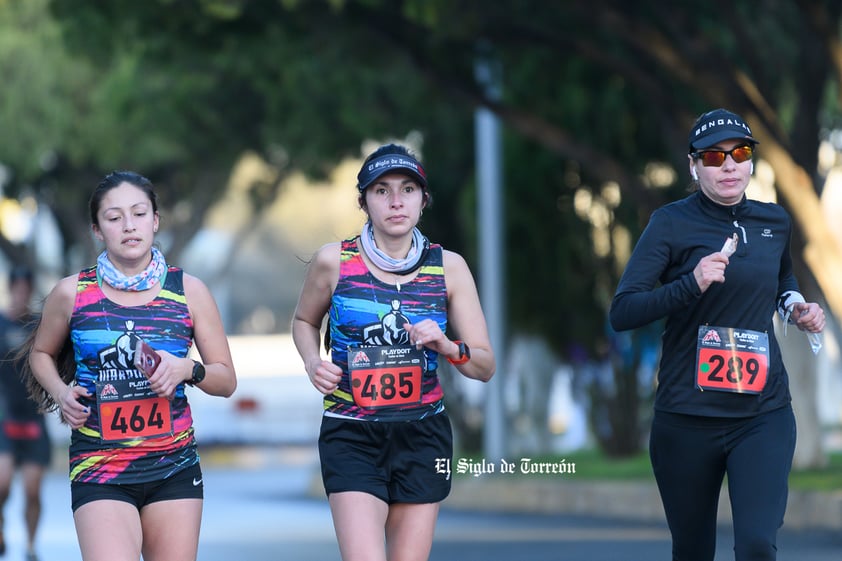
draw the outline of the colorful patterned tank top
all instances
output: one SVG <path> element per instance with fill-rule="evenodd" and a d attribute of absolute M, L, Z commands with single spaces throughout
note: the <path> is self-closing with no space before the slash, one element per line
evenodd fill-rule
<path fill-rule="evenodd" d="M 70 477 L 73 481 L 98 483 L 131 484 L 161 480 L 197 463 L 199 459 L 193 434 L 191 411 L 181 384 L 173 400 L 132 399 L 134 388 L 149 388 L 145 376 L 134 367 L 134 344 L 140 337 L 156 350 L 164 350 L 178 357 L 186 357 L 193 341 L 193 325 L 184 293 L 182 269 L 169 267 L 160 292 L 151 302 L 141 306 L 121 306 L 109 300 L 100 288 L 95 266 L 79 272 L 75 304 L 70 323 L 70 332 L 77 366 L 76 383 L 90 391 L 91 397 L 82 401 L 92 411 L 85 425 L 71 433 L 70 454 Z"/>
<path fill-rule="evenodd" d="M 338 284 L 332 296 L 329 317 L 332 361 L 343 369 L 343 376 L 336 391 L 324 398 L 325 414 L 363 420 L 384 421 L 416 420 L 444 411 L 443 392 L 437 375 L 438 353 L 427 349 L 423 351 L 424 366 L 420 374 L 421 380 L 420 402 L 416 403 L 376 409 L 357 405 L 352 392 L 348 361 L 349 347 L 370 346 L 409 346 L 410 342 L 403 323 L 417 323 L 424 319 L 434 319 L 445 333 L 447 325 L 447 298 L 441 245 L 433 244 L 415 279 L 400 286 L 384 283 L 372 275 L 361 256 L 356 238 L 342 241 Z"/>

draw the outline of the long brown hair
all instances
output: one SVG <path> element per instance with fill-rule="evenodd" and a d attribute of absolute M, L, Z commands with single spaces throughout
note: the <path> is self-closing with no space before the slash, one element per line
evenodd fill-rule
<path fill-rule="evenodd" d="M 34 375 L 29 360 L 41 318 L 40 314 L 32 320 L 27 338 L 23 344 L 19 347 L 13 358 L 20 373 L 20 377 L 26 388 L 30 397 L 36 404 L 40 412 L 47 413 L 59 410 L 59 405 L 40 383 Z M 62 381 L 66 384 L 70 384 L 75 381 L 76 365 L 72 344 L 69 333 L 56 359 L 56 366 Z M 60 421 L 64 422 L 63 416 Z"/>

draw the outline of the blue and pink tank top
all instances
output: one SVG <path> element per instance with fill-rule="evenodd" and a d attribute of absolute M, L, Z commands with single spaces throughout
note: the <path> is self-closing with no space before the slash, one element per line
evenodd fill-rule
<path fill-rule="evenodd" d="M 157 350 L 165 350 L 178 357 L 186 357 L 193 341 L 193 324 L 184 293 L 182 269 L 169 267 L 160 292 L 151 302 L 141 306 L 121 306 L 108 299 L 101 289 L 94 266 L 79 272 L 76 299 L 70 323 L 70 334 L 75 354 L 77 384 L 87 389 L 92 396 L 83 402 L 92 411 L 84 427 L 71 432 L 70 455 L 70 477 L 72 481 L 100 483 L 130 484 L 161 480 L 197 463 L 199 459 L 193 434 L 191 411 L 181 384 L 172 400 L 152 397 L 145 377 L 134 365 L 134 350 L 137 339 L 141 338 Z"/>
<path fill-rule="evenodd" d="M 371 408 L 358 404 L 360 391 L 369 396 L 399 395 L 404 388 L 410 389 L 413 382 L 392 377 L 392 387 L 387 380 L 379 379 L 369 388 L 357 378 L 357 401 L 351 387 L 351 376 L 349 372 L 349 347 L 352 362 L 370 358 L 358 351 L 372 346 L 409 352 L 411 346 L 404 324 L 429 319 L 436 321 L 444 333 L 447 327 L 447 298 L 441 245 L 433 244 L 427 257 L 414 279 L 399 286 L 382 282 L 371 274 L 360 253 L 357 238 L 342 241 L 338 284 L 332 296 L 329 317 L 331 360 L 343 369 L 343 376 L 336 391 L 324 398 L 325 414 L 363 420 L 384 421 L 416 420 L 444 411 L 443 392 L 437 375 L 438 353 L 424 348 L 420 362 L 420 395 L 417 403 Z"/>

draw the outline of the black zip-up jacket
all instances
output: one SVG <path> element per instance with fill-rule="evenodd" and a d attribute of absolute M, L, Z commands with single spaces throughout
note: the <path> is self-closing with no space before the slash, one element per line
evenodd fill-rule
<path fill-rule="evenodd" d="M 638 328 L 666 316 L 655 408 L 662 411 L 716 417 L 747 417 L 784 406 L 791 401 L 787 375 L 773 328 L 773 318 L 780 297 L 788 291 L 799 291 L 793 274 L 790 253 L 791 219 L 782 206 L 746 199 L 733 206 L 718 205 L 698 190 L 688 197 L 660 208 L 653 213 L 630 258 L 613 299 L 610 312 L 610 323 L 616 331 Z M 769 340 L 769 371 L 766 386 L 761 394 L 743 394 L 715 391 L 700 391 L 696 386 L 695 369 L 698 329 L 703 325 L 749 329 L 767 333 Z M 702 294 L 692 272 L 702 257 L 721 250 L 726 239 L 735 233 L 739 235 L 739 244 L 726 269 L 724 283 L 714 283 Z"/>

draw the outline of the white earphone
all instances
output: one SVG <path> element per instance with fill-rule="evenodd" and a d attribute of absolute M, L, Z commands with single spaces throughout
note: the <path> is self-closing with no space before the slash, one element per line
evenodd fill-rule
<path fill-rule="evenodd" d="M 695 167 L 694 165 L 691 169 L 691 175 L 694 180 L 698 181 L 698 175 Z"/>
<path fill-rule="evenodd" d="M 753 175 L 754 173 L 754 167 L 753 160 L 750 165 L 750 175 Z"/>

